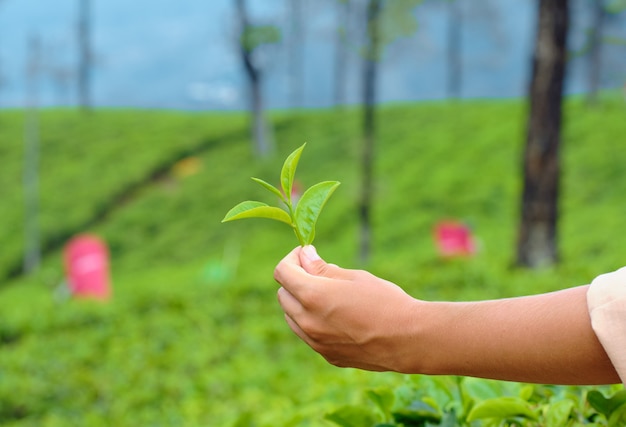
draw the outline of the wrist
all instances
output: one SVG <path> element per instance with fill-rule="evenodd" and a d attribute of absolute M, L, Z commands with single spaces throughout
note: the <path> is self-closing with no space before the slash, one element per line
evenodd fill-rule
<path fill-rule="evenodd" d="M 396 349 L 398 357 L 395 362 L 394 371 L 410 374 L 423 374 L 434 375 L 443 373 L 443 362 L 437 354 L 436 348 L 438 341 L 437 337 L 441 332 L 440 324 L 441 320 L 441 313 L 438 307 L 441 303 L 412 299 L 403 314 L 398 329 L 404 334 L 399 341 L 401 348 Z"/>

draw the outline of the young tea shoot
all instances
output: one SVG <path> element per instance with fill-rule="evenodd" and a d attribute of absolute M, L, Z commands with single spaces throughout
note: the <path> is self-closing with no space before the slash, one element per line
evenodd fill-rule
<path fill-rule="evenodd" d="M 324 181 L 316 184 L 307 189 L 297 201 L 292 198 L 292 194 L 296 169 L 303 150 L 307 144 L 305 143 L 289 155 L 283 165 L 280 176 L 280 183 L 282 191 L 262 179 L 252 177 L 252 179 L 281 200 L 285 208 L 276 207 L 257 201 L 244 201 L 235 206 L 227 213 L 222 222 L 250 218 L 265 218 L 284 222 L 292 228 L 301 246 L 310 245 L 315 237 L 315 226 L 322 210 L 327 201 L 335 190 L 341 184 L 337 181 Z"/>

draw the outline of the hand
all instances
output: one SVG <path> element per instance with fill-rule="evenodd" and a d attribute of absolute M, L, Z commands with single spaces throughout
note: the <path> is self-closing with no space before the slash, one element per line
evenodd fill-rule
<path fill-rule="evenodd" d="M 419 301 L 412 298 L 396 285 L 362 270 L 349 270 L 324 262 L 317 254 L 313 246 L 297 247 L 279 263 L 275 270 L 274 277 L 282 286 L 278 291 L 278 300 L 284 311 L 287 323 L 296 334 L 329 362 L 339 367 L 353 367 L 377 371 L 393 370 L 404 371 L 402 362 L 417 355 L 409 355 L 405 340 L 415 322 L 411 321 Z"/>
<path fill-rule="evenodd" d="M 545 294 L 506 299 L 469 302 L 428 302 L 412 298 L 396 285 L 360 270 L 348 270 L 322 261 L 311 245 L 295 249 L 276 266 L 274 277 L 282 285 L 277 294 L 287 322 L 296 334 L 329 362 L 339 367 L 352 367 L 376 371 L 388 370 L 406 373 L 459 375 L 535 383 L 568 384 L 607 384 L 619 381 L 619 377 L 592 329 L 587 308 L 587 286 L 582 286 Z"/>

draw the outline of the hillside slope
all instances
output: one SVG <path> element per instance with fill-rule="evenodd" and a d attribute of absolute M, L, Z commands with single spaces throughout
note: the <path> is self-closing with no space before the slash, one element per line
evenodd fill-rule
<path fill-rule="evenodd" d="M 54 242 L 40 272 L 29 277 L 15 277 L 0 288 L 0 424 L 14 426 L 119 425 L 239 425 L 323 426 L 322 415 L 338 402 L 350 402 L 360 396 L 364 387 L 405 384 L 407 379 L 397 374 L 373 374 L 330 367 L 297 340 L 287 328 L 275 301 L 274 264 L 297 243 L 290 230 L 282 224 L 254 220 L 220 224 L 226 210 L 245 198 L 273 202 L 249 177 L 254 175 L 275 183 L 284 157 L 307 140 L 296 177 L 306 186 L 329 178 L 343 182 L 319 219 L 316 244 L 323 257 L 342 266 L 356 267 L 356 203 L 359 186 L 359 111 L 315 111 L 291 115 L 275 112 L 277 151 L 270 159 L 258 160 L 251 153 L 244 116 L 126 111 L 98 111 L 86 119 L 66 110 L 42 112 L 41 222 L 44 238 Z M 626 129 L 624 104 L 616 102 L 591 110 L 575 100 L 568 103 L 563 149 L 563 195 L 560 233 L 563 263 L 556 268 L 532 273 L 511 268 L 515 237 L 525 110 L 519 101 L 387 106 L 381 109 L 377 147 L 373 258 L 368 269 L 399 284 L 419 298 L 473 299 L 527 294 L 587 283 L 597 274 L 623 265 L 626 244 L 617 231 L 626 228 L 624 209 L 626 151 L 620 148 Z M 84 231 L 99 233 L 108 243 L 111 250 L 114 296 L 108 305 L 68 300 L 57 290 L 64 277 L 60 259 L 61 237 Z M 19 178 L 21 171 L 21 114 L 13 112 L 0 113 L 0 186 L 4 203 L 0 206 L 3 275 L 20 258 L 22 201 Z M 444 218 L 457 218 L 470 224 L 481 245 L 479 253 L 470 259 L 441 260 L 432 241 L 432 225 Z"/>

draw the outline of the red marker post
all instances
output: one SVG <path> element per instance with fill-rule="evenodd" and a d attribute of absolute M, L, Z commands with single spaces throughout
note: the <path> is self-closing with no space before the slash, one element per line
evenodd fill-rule
<path fill-rule="evenodd" d="M 64 250 L 64 257 L 66 273 L 69 287 L 72 296 L 79 298 L 88 298 L 100 300 L 109 300 L 111 293 L 109 266 L 109 255 L 106 245 L 99 237 L 91 235 L 79 235 L 69 241 Z"/>

